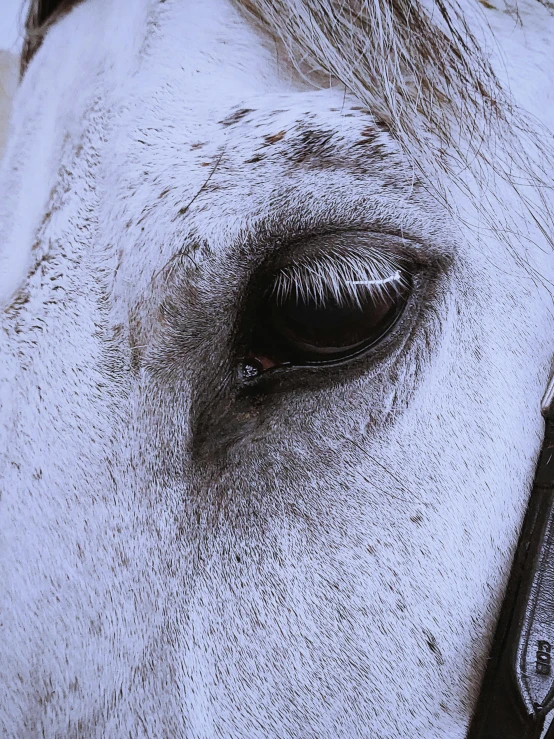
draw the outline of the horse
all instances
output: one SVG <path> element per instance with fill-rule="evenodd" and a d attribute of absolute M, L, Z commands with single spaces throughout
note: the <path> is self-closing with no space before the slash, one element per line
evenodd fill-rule
<path fill-rule="evenodd" d="M 547 1 L 365 0 L 32 0 L 28 9 L 22 66 L 0 178 L 0 492 L 0 729 L 5 737 L 198 739 L 391 738 L 461 739 L 468 731 L 529 493 L 542 435 L 539 402 L 551 370 L 554 344 L 552 218 L 554 102 L 551 55 L 554 21 Z"/>

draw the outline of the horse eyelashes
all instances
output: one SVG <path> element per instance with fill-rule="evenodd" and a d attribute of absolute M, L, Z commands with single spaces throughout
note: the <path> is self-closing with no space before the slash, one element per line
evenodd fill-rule
<path fill-rule="evenodd" d="M 379 300 L 403 290 L 407 287 L 407 275 L 398 256 L 387 254 L 380 250 L 374 248 L 367 251 L 364 255 L 343 249 L 301 259 L 281 269 L 276 276 L 273 291 L 278 304 L 294 298 L 299 302 L 312 302 L 321 307 L 330 299 L 335 305 L 360 307 L 370 292 Z"/>

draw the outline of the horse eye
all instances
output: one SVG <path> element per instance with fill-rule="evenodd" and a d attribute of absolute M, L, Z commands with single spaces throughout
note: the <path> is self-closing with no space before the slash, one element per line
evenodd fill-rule
<path fill-rule="evenodd" d="M 252 377 L 268 369 L 285 365 L 305 366 L 330 364 L 355 357 L 381 341 L 390 331 L 402 313 L 411 292 L 411 281 L 408 274 L 399 271 L 383 284 L 356 285 L 355 292 L 349 297 L 338 298 L 336 292 L 330 289 L 318 296 L 295 294 L 280 299 L 278 295 L 270 295 L 260 315 L 259 325 L 254 338 L 251 355 L 245 364 L 246 377 Z"/>

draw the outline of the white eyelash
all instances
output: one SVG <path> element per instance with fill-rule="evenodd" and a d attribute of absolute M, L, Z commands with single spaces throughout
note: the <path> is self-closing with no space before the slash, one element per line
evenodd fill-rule
<path fill-rule="evenodd" d="M 313 301 L 318 306 L 323 306 L 330 297 L 340 306 L 352 305 L 362 308 L 362 298 L 366 298 L 369 291 L 375 298 L 391 297 L 399 290 L 406 286 L 406 278 L 397 258 L 373 248 L 364 254 L 347 251 L 342 247 L 340 251 L 331 251 L 300 260 L 284 268 L 278 273 L 274 287 L 274 294 L 279 304 L 294 296 L 297 302 L 306 302 Z"/>

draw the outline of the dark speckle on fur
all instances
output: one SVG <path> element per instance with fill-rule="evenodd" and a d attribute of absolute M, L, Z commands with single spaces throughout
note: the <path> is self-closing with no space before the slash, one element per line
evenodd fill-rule
<path fill-rule="evenodd" d="M 430 650 L 434 655 L 438 666 L 444 665 L 444 659 L 435 637 L 430 631 L 424 629 L 423 632 L 426 639 L 426 643 Z"/>
<path fill-rule="evenodd" d="M 220 122 L 223 126 L 230 126 L 235 124 L 241 121 L 245 116 L 254 111 L 251 109 L 243 108 L 239 109 Z"/>
<path fill-rule="evenodd" d="M 334 131 L 324 130 L 319 130 L 311 128 L 300 132 L 289 150 L 289 158 L 296 163 L 300 163 L 311 157 L 323 157 L 327 156 L 331 153 L 330 142 L 334 135 Z"/>
<path fill-rule="evenodd" d="M 376 131 L 374 126 L 367 125 L 369 126 L 364 127 L 360 133 L 360 139 L 357 143 L 357 145 L 366 145 L 374 142 L 375 138 Z"/>
<path fill-rule="evenodd" d="M 285 135 L 285 131 L 283 130 L 273 135 L 266 135 L 264 138 L 266 145 L 271 145 L 276 143 L 282 139 Z"/>

